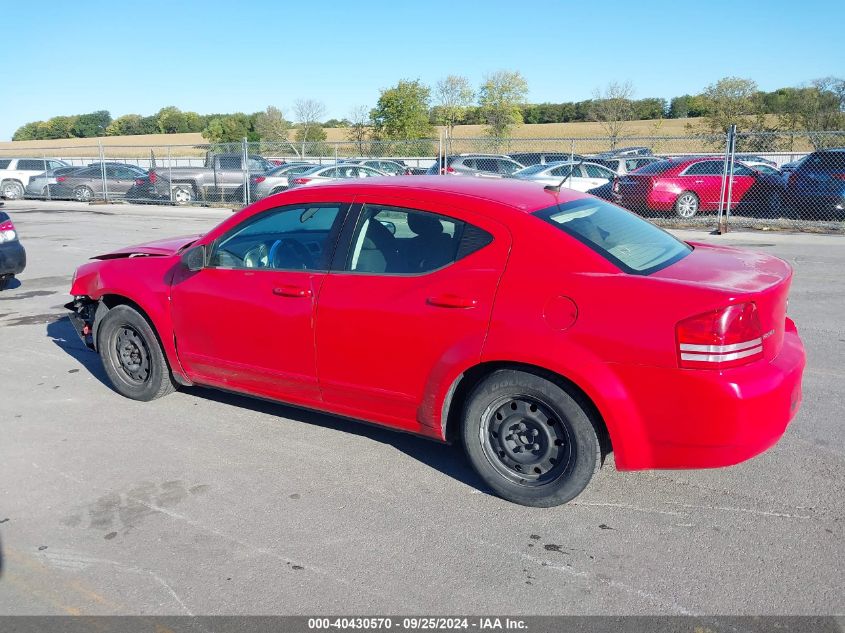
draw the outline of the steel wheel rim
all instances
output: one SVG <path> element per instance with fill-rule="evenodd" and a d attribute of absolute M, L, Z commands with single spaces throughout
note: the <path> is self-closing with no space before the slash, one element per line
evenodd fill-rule
<path fill-rule="evenodd" d="M 13 183 L 9 183 L 3 186 L 3 195 L 8 199 L 14 200 L 20 198 L 20 188 L 17 184 Z"/>
<path fill-rule="evenodd" d="M 135 329 L 128 325 L 123 325 L 117 330 L 114 347 L 115 358 L 124 378 L 133 384 L 142 385 L 148 381 L 150 376 L 150 354 L 145 340 Z"/>
<path fill-rule="evenodd" d="M 174 189 L 174 200 L 178 203 L 185 203 L 191 201 L 192 197 L 189 191 L 182 187 Z"/>
<path fill-rule="evenodd" d="M 697 210 L 697 203 L 695 197 L 690 194 L 687 194 L 680 197 L 678 201 L 678 212 L 681 217 L 690 217 L 694 216 Z"/>
<path fill-rule="evenodd" d="M 494 468 L 509 481 L 527 487 L 538 487 L 552 483 L 566 472 L 573 458 L 574 448 L 567 425 L 548 405 L 537 399 L 526 395 L 499 398 L 484 411 L 480 428 L 480 439 L 485 456 Z"/>

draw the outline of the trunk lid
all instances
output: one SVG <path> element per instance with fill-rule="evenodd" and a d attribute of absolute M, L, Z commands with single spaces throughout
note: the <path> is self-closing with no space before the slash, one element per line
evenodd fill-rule
<path fill-rule="evenodd" d="M 725 300 L 723 305 L 753 301 L 757 307 L 762 329 L 764 356 L 768 361 L 775 358 L 780 351 L 783 341 L 789 290 L 793 274 L 791 266 L 781 259 L 762 253 L 721 246 L 690 242 L 694 249 L 688 256 L 669 266 L 652 274 L 654 278 L 689 284 L 694 287 L 706 287 L 723 292 Z"/>

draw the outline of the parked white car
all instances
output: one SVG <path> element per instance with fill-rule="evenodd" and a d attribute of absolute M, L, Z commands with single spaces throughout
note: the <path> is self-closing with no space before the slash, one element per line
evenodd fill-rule
<path fill-rule="evenodd" d="M 607 184 L 615 178 L 616 174 L 604 166 L 589 162 L 571 161 L 549 163 L 544 165 L 532 165 L 514 173 L 512 177 L 540 183 L 544 185 L 561 185 L 567 188 L 585 192 Z"/>
<path fill-rule="evenodd" d="M 311 186 L 343 179 L 354 179 L 371 177 L 388 176 L 386 173 L 369 167 L 355 164 L 346 164 L 342 163 L 337 165 L 321 166 L 316 166 L 312 169 L 301 173 L 288 179 L 289 184 L 289 188 L 293 188 L 303 186 Z"/>
<path fill-rule="evenodd" d="M 31 177 L 36 176 L 50 170 L 70 166 L 65 162 L 57 159 L 39 158 L 8 158 L 2 157 L 0 161 L 0 196 L 10 200 L 20 199 L 24 197 L 26 188 Z"/>

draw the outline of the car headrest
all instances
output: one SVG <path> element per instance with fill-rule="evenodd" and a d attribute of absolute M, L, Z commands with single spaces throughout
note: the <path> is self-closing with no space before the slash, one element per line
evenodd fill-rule
<path fill-rule="evenodd" d="M 443 232 L 443 227 L 440 221 L 434 216 L 417 213 L 410 213 L 408 216 L 408 225 L 411 231 L 419 236 L 428 237 L 435 236 Z"/>

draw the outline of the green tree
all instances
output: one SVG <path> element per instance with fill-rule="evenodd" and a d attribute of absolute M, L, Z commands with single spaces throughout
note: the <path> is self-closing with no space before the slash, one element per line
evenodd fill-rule
<path fill-rule="evenodd" d="M 168 106 L 159 110 L 156 116 L 159 132 L 163 134 L 183 133 L 188 131 L 188 121 L 185 113 L 175 106 Z"/>
<path fill-rule="evenodd" d="M 435 111 L 435 122 L 446 127 L 448 139 L 453 136 L 454 127 L 463 121 L 468 107 L 473 103 L 474 93 L 468 79 L 462 76 L 450 75 L 436 83 L 434 93 L 437 105 Z"/>
<path fill-rule="evenodd" d="M 108 126 L 112 121 L 111 115 L 108 111 L 102 110 L 91 113 L 76 116 L 71 129 L 71 133 L 74 137 L 85 138 L 104 136 Z"/>
<path fill-rule="evenodd" d="M 211 119 L 206 127 L 202 132 L 203 137 L 214 143 L 234 143 L 239 142 L 245 137 L 249 140 L 256 140 L 249 116 L 243 113 L 236 113 L 228 115 L 218 116 Z"/>
<path fill-rule="evenodd" d="M 523 123 L 521 108 L 524 104 L 528 91 L 528 84 L 519 72 L 502 70 L 487 75 L 479 90 L 478 99 L 482 118 L 487 125 L 487 132 L 497 147 L 513 128 Z"/>
<path fill-rule="evenodd" d="M 373 124 L 373 136 L 378 139 L 399 140 L 414 140 L 428 137 L 433 133 L 429 118 L 430 88 L 417 80 L 400 80 L 395 87 L 382 90 L 376 106 L 369 114 Z"/>
<path fill-rule="evenodd" d="M 705 124 L 708 131 L 714 134 L 721 134 L 726 132 L 730 125 L 735 124 L 740 131 L 749 129 L 749 117 L 755 117 L 763 112 L 762 103 L 756 82 L 750 79 L 734 77 L 726 77 L 706 87 L 702 95 L 705 107 Z"/>
<path fill-rule="evenodd" d="M 283 112 L 279 109 L 273 106 L 269 106 L 262 112 L 258 113 L 255 117 L 254 127 L 257 134 L 262 141 L 272 141 L 276 142 L 288 140 L 290 124 L 284 117 Z"/>

